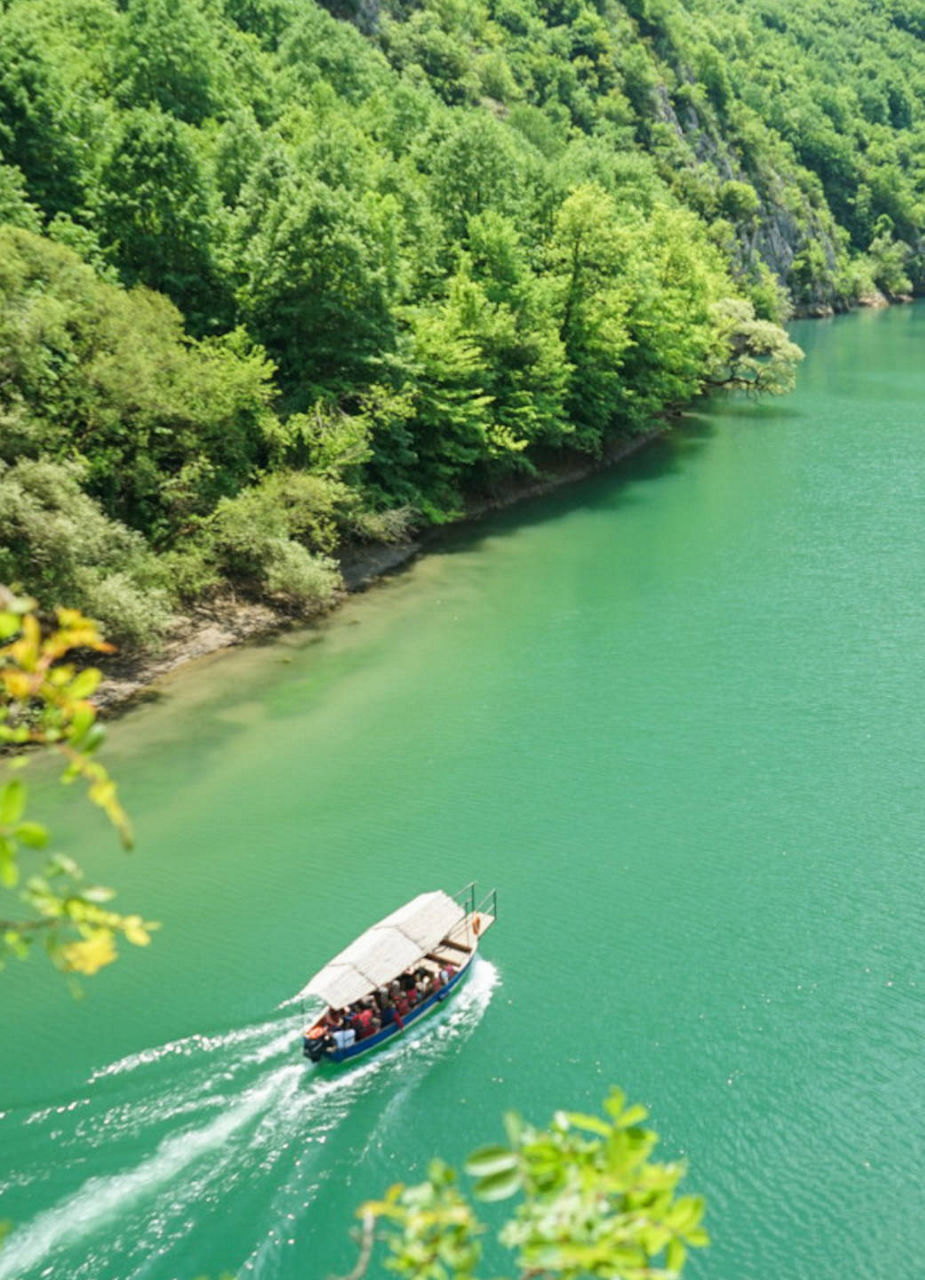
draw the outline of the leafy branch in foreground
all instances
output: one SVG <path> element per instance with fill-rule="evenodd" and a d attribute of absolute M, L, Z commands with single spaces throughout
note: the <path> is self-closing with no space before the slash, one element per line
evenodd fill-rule
<path fill-rule="evenodd" d="M 627 1106 L 624 1094 L 615 1088 L 604 1103 L 605 1117 L 559 1110 L 547 1129 L 536 1129 L 511 1112 L 505 1118 L 508 1143 L 480 1148 L 467 1159 L 464 1170 L 476 1179 L 472 1194 L 482 1201 L 499 1201 L 518 1195 L 522 1198 L 500 1232 L 500 1242 L 512 1251 L 520 1280 L 542 1277 L 597 1277 L 603 1280 L 671 1280 L 681 1274 L 689 1248 L 710 1243 L 701 1221 L 705 1205 L 700 1197 L 675 1194 L 686 1167 L 678 1162 L 659 1164 L 650 1160 L 658 1135 L 642 1126 L 648 1112 L 640 1105 Z M 380 1221 L 387 1224 L 388 1269 L 408 1280 L 476 1280 L 481 1253 L 479 1238 L 485 1231 L 448 1165 L 436 1159 L 429 1168 L 427 1181 L 413 1187 L 395 1184 L 381 1201 L 366 1202 L 358 1211 L 362 1222 L 360 1257 L 348 1280 L 360 1280 L 371 1263 Z"/>
<path fill-rule="evenodd" d="M 129 821 L 119 801 L 115 784 L 95 755 L 105 736 L 90 698 L 102 677 L 97 668 L 80 668 L 66 657 L 76 651 L 111 652 L 96 623 L 75 610 L 57 609 L 57 626 L 45 631 L 34 612 L 35 602 L 0 587 L 0 742 L 8 751 L 37 745 L 50 748 L 64 759 L 63 783 L 81 781 L 86 785 L 88 798 L 104 812 L 127 850 L 133 844 Z M 0 904 L 0 921 L 0 965 L 8 954 L 24 957 L 38 937 L 53 960 L 62 970 L 90 975 L 115 959 L 118 935 L 136 945 L 147 945 L 153 925 L 137 915 L 122 915 L 105 906 L 114 895 L 109 888 L 85 884 L 82 870 L 74 860 L 58 852 L 48 855 L 40 871 L 24 876 L 22 857 L 48 847 L 48 828 L 27 816 L 28 789 L 18 774 L 29 762 L 29 755 L 18 754 L 6 760 L 10 778 L 0 787 L 0 885 L 11 905 Z"/>

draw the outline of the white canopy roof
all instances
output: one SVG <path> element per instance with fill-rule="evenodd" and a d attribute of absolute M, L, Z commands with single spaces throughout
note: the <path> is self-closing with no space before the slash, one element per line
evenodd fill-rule
<path fill-rule="evenodd" d="M 312 978 L 300 994 L 318 996 L 333 1008 L 343 1008 L 389 982 L 436 947 L 464 916 L 464 909 L 447 894 L 440 890 L 420 895 L 370 928 L 334 958 Z"/>

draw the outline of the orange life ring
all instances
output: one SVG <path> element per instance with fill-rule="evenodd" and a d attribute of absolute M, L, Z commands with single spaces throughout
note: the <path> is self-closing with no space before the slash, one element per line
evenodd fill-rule
<path fill-rule="evenodd" d="M 474 916 L 472 924 L 473 932 L 477 937 L 480 932 L 481 924 L 480 920 L 480 916 L 476 913 Z"/>

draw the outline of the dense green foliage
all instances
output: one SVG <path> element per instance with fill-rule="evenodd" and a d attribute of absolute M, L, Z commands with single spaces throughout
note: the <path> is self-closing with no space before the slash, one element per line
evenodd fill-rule
<path fill-rule="evenodd" d="M 690 1247 L 702 1247 L 710 1242 L 701 1222 L 704 1206 L 700 1197 L 676 1194 L 685 1169 L 681 1163 L 659 1164 L 652 1159 L 658 1136 L 642 1126 L 648 1114 L 642 1105 L 627 1106 L 624 1094 L 615 1088 L 604 1102 L 605 1117 L 559 1110 L 546 1130 L 527 1124 L 516 1112 L 505 1115 L 508 1143 L 479 1148 L 466 1162 L 466 1172 L 476 1179 L 473 1197 L 490 1203 L 520 1197 L 499 1235 L 521 1280 L 539 1276 L 569 1280 L 597 1277 L 601 1280 L 671 1280 L 680 1276 Z M 353 1276 L 366 1274 L 373 1255 L 376 1221 L 389 1224 L 387 1269 L 407 1280 L 477 1280 L 484 1230 L 451 1169 L 435 1159 L 425 1182 L 413 1187 L 394 1185 L 382 1201 L 366 1203 L 359 1212 L 363 1221 L 362 1254 Z"/>
<path fill-rule="evenodd" d="M 902 294 L 920 280 L 925 121 L 925 21 L 910 0 L 814 0 L 796 12 L 769 0 L 345 0 L 204 0 L 0 0 L 0 572 L 51 605 L 64 599 L 93 613 L 124 646 L 166 629 L 172 611 L 232 586 L 300 608 L 327 602 L 339 584 L 331 554 L 346 540 L 400 537 L 411 521 L 442 521 L 459 511 L 466 493 L 545 465 L 562 450 L 599 454 L 610 436 L 647 430 L 655 416 L 716 384 L 785 390 L 799 354 L 776 327 L 791 306 L 845 305 L 875 289 Z"/>

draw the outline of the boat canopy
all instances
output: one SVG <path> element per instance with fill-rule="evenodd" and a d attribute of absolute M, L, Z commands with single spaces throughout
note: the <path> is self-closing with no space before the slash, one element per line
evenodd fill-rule
<path fill-rule="evenodd" d="M 344 1008 L 390 982 L 436 947 L 466 915 L 464 909 L 446 893 L 438 890 L 420 895 L 370 928 L 320 970 L 301 991 L 302 996 L 318 996 L 333 1008 Z"/>

